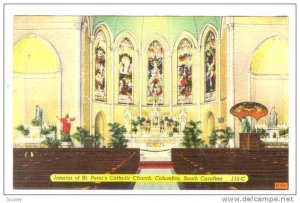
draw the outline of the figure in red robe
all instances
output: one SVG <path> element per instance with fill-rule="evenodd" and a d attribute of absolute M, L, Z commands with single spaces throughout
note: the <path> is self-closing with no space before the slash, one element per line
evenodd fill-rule
<path fill-rule="evenodd" d="M 67 115 L 63 118 L 56 117 L 61 121 L 63 129 L 63 133 L 66 135 L 70 135 L 71 123 L 73 121 L 75 121 L 75 116 L 74 118 L 70 118 L 69 115 L 70 114 L 65 114 Z"/>

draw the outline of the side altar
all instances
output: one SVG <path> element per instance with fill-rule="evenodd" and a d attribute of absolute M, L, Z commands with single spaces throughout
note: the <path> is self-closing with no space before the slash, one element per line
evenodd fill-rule
<path fill-rule="evenodd" d="M 182 147 L 183 135 L 184 137 L 183 131 L 185 127 L 187 118 L 187 114 L 183 107 L 178 115 L 173 117 L 169 116 L 161 116 L 159 110 L 158 104 L 153 104 L 151 113 L 150 113 L 149 117 L 137 117 L 133 118 L 128 104 L 126 108 L 124 114 L 124 125 L 127 131 L 125 135 L 128 140 L 128 147 L 133 148 L 141 148 L 141 160 L 148 161 L 157 161 L 155 160 L 167 161 L 171 159 L 170 155 L 171 151 L 171 148 L 178 148 Z"/>

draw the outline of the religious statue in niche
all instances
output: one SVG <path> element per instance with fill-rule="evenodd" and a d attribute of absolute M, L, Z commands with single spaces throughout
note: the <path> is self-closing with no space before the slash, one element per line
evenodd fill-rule
<path fill-rule="evenodd" d="M 215 73 L 216 67 L 216 42 L 215 35 L 213 32 L 209 32 L 206 39 L 205 44 L 205 101 L 211 101 L 215 100 L 216 82 L 216 71 Z"/>
<path fill-rule="evenodd" d="M 163 57 L 164 53 L 163 49 L 158 41 L 154 40 L 150 45 L 148 51 L 148 74 L 147 95 L 147 104 L 151 104 L 153 103 L 153 99 L 154 97 L 157 103 L 158 104 L 163 104 Z"/>
<path fill-rule="evenodd" d="M 192 103 L 192 44 L 189 40 L 185 39 L 183 39 L 180 43 L 178 49 L 178 99 L 177 103 L 180 104 L 188 104 Z"/>
<path fill-rule="evenodd" d="M 133 46 L 128 38 L 125 38 L 121 43 L 119 47 L 119 103 L 127 103 L 132 104 L 133 102 L 133 92 L 132 73 L 132 68 L 133 61 L 132 63 L 133 57 L 132 58 L 133 52 Z"/>
<path fill-rule="evenodd" d="M 103 32 L 100 31 L 97 35 L 96 37 L 95 44 L 95 100 L 100 101 L 106 101 L 106 44 L 106 40 Z"/>

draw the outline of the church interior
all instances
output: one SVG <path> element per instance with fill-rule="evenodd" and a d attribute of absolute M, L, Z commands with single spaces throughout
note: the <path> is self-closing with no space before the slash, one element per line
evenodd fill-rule
<path fill-rule="evenodd" d="M 146 184 L 133 187 L 131 183 L 103 183 L 69 185 L 65 183 L 54 184 L 42 179 L 53 173 L 46 168 L 55 162 L 57 171 L 73 173 L 136 173 L 142 169 L 141 175 L 152 167 L 157 169 L 166 168 L 177 174 L 199 174 L 239 172 L 249 176 L 249 184 L 216 183 L 212 184 L 198 183 L 181 183 L 177 189 L 275 189 L 277 181 L 288 185 L 289 76 L 289 34 L 288 17 L 282 16 L 263 17 L 191 16 L 14 16 L 13 32 L 13 130 L 14 158 L 14 188 L 19 189 L 46 188 L 139 189 L 152 188 Z M 244 102 L 263 104 L 266 114 L 258 119 L 248 116 L 241 120 L 233 115 L 230 110 L 235 105 Z M 73 160 L 72 165 L 58 159 L 39 167 L 35 159 L 56 155 L 62 159 Z M 87 157 L 106 162 L 111 161 L 106 167 L 99 169 L 101 163 L 89 162 Z M 188 135 L 193 132 L 199 136 L 192 144 L 186 142 Z M 38 182 L 33 177 L 33 173 L 37 169 L 45 172 Z M 122 131 L 122 140 L 126 139 L 125 145 L 121 145 L 113 134 Z M 258 140 L 252 141 L 251 135 L 245 139 L 243 133 L 258 134 Z M 26 160 L 38 168 L 29 168 L 23 167 Z M 82 143 L 82 136 L 85 132 L 90 140 Z M 158 187 L 165 189 L 175 189 L 164 183 Z M 237 161 L 237 157 L 242 158 L 243 162 Z M 256 169 L 246 170 L 256 165 Z M 219 158 L 226 161 L 214 161 Z"/>

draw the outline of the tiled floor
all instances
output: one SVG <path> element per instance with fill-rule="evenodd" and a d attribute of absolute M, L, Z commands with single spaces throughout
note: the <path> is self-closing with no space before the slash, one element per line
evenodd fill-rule
<path fill-rule="evenodd" d="M 136 183 L 134 187 L 134 190 L 180 190 L 180 189 L 177 183 L 155 183 L 151 182 L 153 183 Z M 140 172 L 140 174 L 172 174 L 174 173 L 172 169 L 142 169 Z"/>

